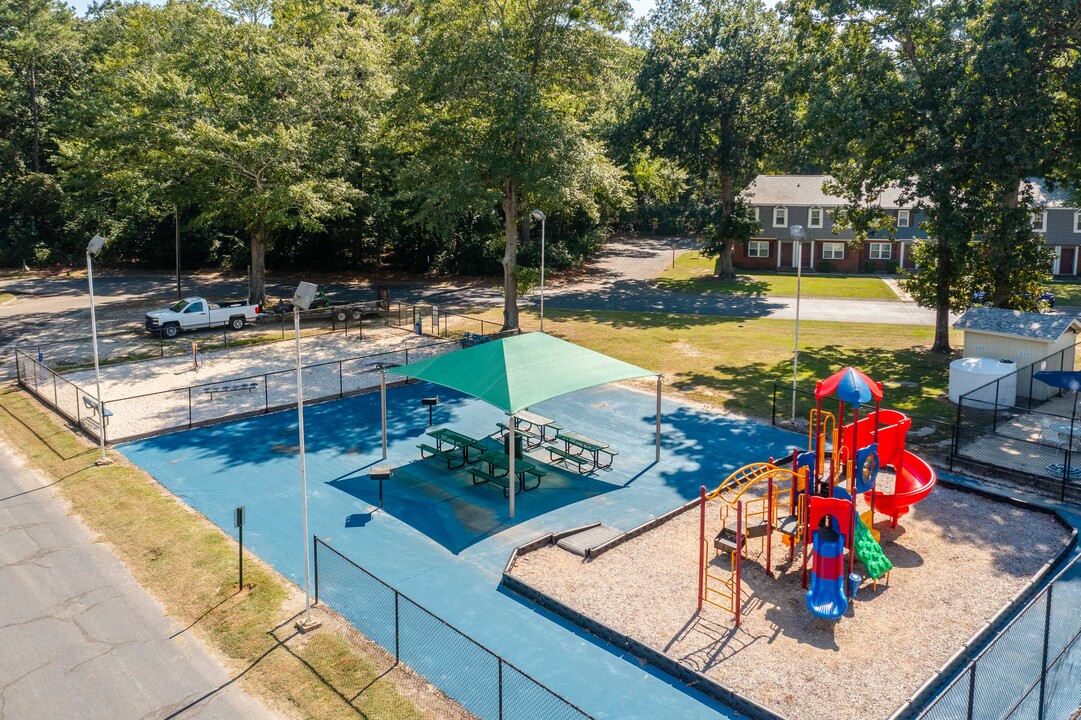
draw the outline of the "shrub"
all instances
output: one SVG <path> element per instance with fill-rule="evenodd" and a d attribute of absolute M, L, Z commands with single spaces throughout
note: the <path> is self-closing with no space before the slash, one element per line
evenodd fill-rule
<path fill-rule="evenodd" d="M 884 271 L 888 274 L 896 274 L 898 270 L 898 264 L 893 261 L 887 261 L 884 265 Z"/>
<path fill-rule="evenodd" d="M 865 273 L 872 274 L 877 271 L 877 265 L 876 261 L 871 260 L 864 262 L 863 267 Z"/>
<path fill-rule="evenodd" d="M 832 262 L 828 260 L 823 260 L 818 263 L 817 268 L 820 272 L 827 273 L 832 271 Z"/>

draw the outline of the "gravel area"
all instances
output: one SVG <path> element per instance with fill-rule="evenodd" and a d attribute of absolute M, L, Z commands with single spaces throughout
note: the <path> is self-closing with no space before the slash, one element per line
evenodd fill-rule
<path fill-rule="evenodd" d="M 195 371 L 189 357 L 169 357 L 104 366 L 101 370 L 101 392 L 111 413 L 106 435 L 110 441 L 185 428 L 192 424 L 221 420 L 296 402 L 294 342 L 273 342 L 205 353 L 203 366 Z M 378 386 L 377 362 L 403 364 L 458 348 L 456 344 L 429 337 L 410 334 L 391 328 L 365 329 L 364 339 L 343 333 L 323 334 L 301 339 L 301 347 L 306 399 L 330 398 Z M 60 387 L 56 400 L 69 415 L 88 414 L 72 386 Z M 94 373 L 92 369 L 69 373 L 65 377 L 92 397 L 94 393 Z M 221 392 L 224 387 L 237 388 Z"/>
<path fill-rule="evenodd" d="M 1059 548 L 1066 532 L 1052 517 L 940 486 L 891 529 L 888 518 L 879 518 L 883 547 L 894 566 L 888 586 L 880 583 L 876 593 L 867 580 L 839 623 L 816 618 L 805 608 L 799 553 L 791 565 L 776 533 L 772 549 L 774 577 L 766 575 L 761 540 L 751 540 L 743 567 L 743 616 L 740 628 L 733 628 L 733 615 L 708 604 L 696 614 L 699 512 L 693 510 L 588 562 L 553 545 L 518 559 L 512 573 L 540 590 L 622 632 L 634 636 L 734 690 L 794 720 L 886 718 L 991 617 Z M 720 531 L 716 500 L 707 507 L 707 539 Z M 719 568 L 728 569 L 728 559 L 721 557 Z M 893 481 L 883 472 L 884 488 Z"/>

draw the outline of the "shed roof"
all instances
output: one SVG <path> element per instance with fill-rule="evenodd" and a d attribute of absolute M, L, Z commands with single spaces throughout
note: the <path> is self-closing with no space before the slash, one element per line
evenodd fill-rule
<path fill-rule="evenodd" d="M 957 329 L 1049 342 L 1057 341 L 1068 330 L 1081 331 L 1081 322 L 1075 316 L 1063 314 L 1046 314 L 985 307 L 971 307 L 952 326 Z"/>

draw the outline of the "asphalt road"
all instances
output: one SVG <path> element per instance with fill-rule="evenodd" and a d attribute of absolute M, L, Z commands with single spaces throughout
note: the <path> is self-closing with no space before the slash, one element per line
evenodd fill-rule
<path fill-rule="evenodd" d="M 83 720 L 105 720 L 189 718 L 233 720 L 278 717 L 234 685 L 224 668 L 179 624 L 165 616 L 162 608 L 135 580 L 120 560 L 106 547 L 96 543 L 93 535 L 68 509 L 43 477 L 19 465 L 7 449 L 0 446 L 0 719 L 59 718 Z"/>

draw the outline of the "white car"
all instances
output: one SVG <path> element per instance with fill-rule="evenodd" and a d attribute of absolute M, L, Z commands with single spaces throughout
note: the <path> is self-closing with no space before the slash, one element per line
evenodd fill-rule
<path fill-rule="evenodd" d="M 145 319 L 146 329 L 152 332 L 159 333 L 168 338 L 175 338 L 183 330 L 191 330 L 227 326 L 234 330 L 242 330 L 247 322 L 255 322 L 262 308 L 256 304 L 248 304 L 242 301 L 219 303 L 211 303 L 201 297 L 188 297 L 165 309 L 148 312 Z"/>

